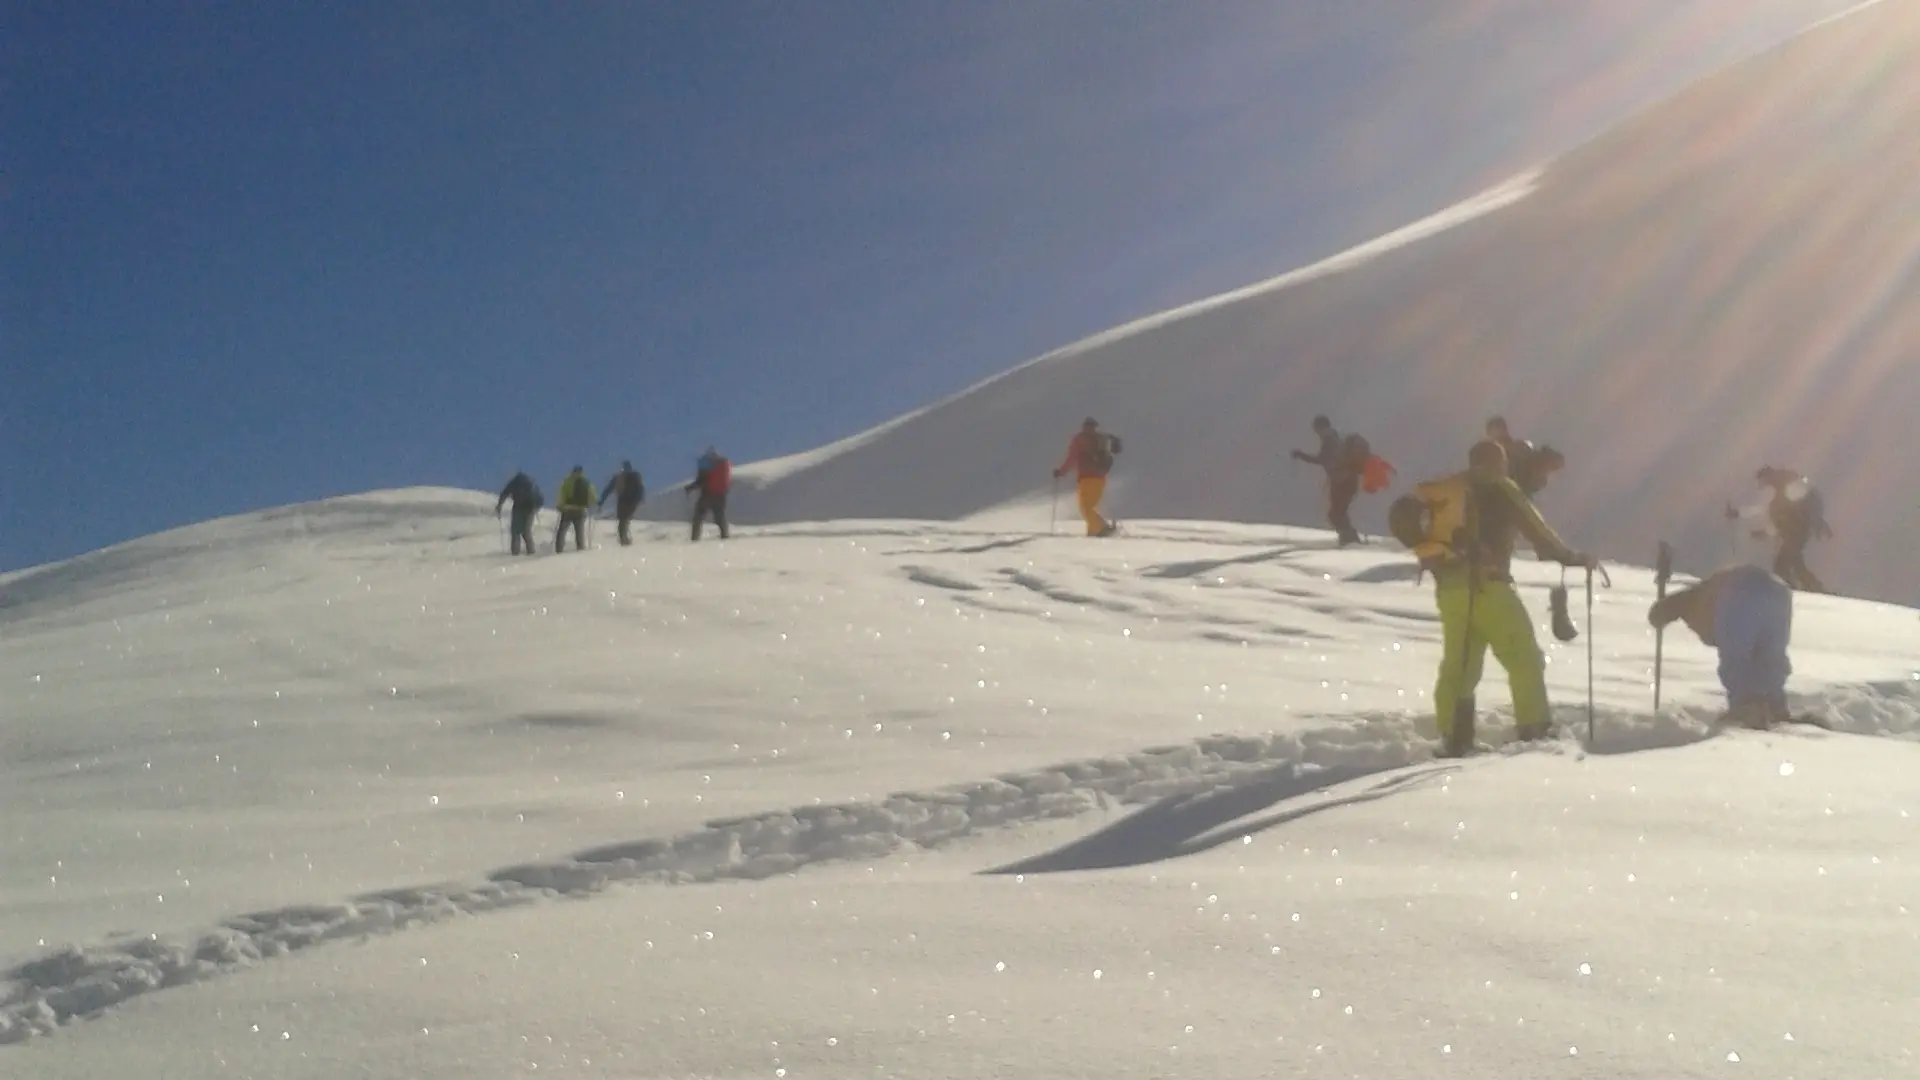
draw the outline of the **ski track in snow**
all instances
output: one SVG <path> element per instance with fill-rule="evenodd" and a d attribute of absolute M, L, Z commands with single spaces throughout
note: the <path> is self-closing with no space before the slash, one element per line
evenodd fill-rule
<path fill-rule="evenodd" d="M 875 802 L 798 807 L 710 822 L 680 836 L 600 846 L 562 860 L 506 867 L 477 883 L 387 889 L 340 903 L 295 905 L 228 918 L 220 927 L 184 940 L 146 934 L 92 947 L 69 946 L 6 971 L 13 985 L 0 1001 L 0 1043 L 17 1043 L 101 1013 L 142 994 L 203 981 L 308 948 L 554 900 L 587 897 L 618 884 L 680 885 L 769 878 L 825 861 L 881 858 L 903 850 L 939 847 L 982 832 L 1229 789 L 1251 777 L 1283 770 L 1302 780 L 1327 772 L 1315 798 L 1332 800 L 1328 787 L 1432 760 L 1431 746 L 1406 715 L 1365 715 L 1307 732 L 1256 736 L 1220 735 L 1124 755 L 1084 760 L 935 791 L 898 793 Z M 1837 733 L 1911 738 L 1920 735 L 1920 695 L 1911 683 L 1888 683 L 1829 689 L 1797 704 L 1825 713 Z M 1705 713 L 1678 709 L 1655 717 L 1606 709 L 1596 715 L 1596 754 L 1617 754 L 1687 745 L 1714 735 Z M 1558 710 L 1562 738 L 1524 749 L 1509 747 L 1449 767 L 1475 767 L 1518 752 L 1548 752 L 1584 758 L 1589 749 L 1574 735 L 1586 721 L 1583 707 Z"/>

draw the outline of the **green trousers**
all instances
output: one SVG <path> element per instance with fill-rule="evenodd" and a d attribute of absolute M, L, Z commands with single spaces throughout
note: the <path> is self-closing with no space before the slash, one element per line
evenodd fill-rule
<path fill-rule="evenodd" d="M 1436 600 L 1443 633 L 1443 655 L 1434 693 L 1437 727 L 1443 741 L 1452 732 L 1458 701 L 1472 696 L 1481 679 L 1486 652 L 1490 649 L 1508 675 L 1517 730 L 1544 730 L 1549 720 L 1549 705 L 1545 683 L 1545 657 L 1539 645 L 1531 618 L 1512 583 L 1484 581 L 1472 592 L 1465 577 L 1440 580 L 1436 586 Z"/>

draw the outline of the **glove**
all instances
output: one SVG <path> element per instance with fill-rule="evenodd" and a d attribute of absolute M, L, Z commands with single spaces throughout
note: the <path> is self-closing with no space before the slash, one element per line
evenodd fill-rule
<path fill-rule="evenodd" d="M 1311 456 L 1299 450 L 1294 450 L 1290 452 L 1293 459 L 1305 462 L 1311 462 Z"/>
<path fill-rule="evenodd" d="M 1597 569 L 1600 565 L 1600 561 L 1597 557 L 1590 554 L 1579 552 L 1571 552 L 1571 559 L 1564 564 L 1571 567 L 1577 567 L 1589 570 Z"/>
<path fill-rule="evenodd" d="M 1065 470 L 1056 468 L 1052 473 L 1053 477 L 1056 479 L 1062 478 L 1065 474 Z"/>

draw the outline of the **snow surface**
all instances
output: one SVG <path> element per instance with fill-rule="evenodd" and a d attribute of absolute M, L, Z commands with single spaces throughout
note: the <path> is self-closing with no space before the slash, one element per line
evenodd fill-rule
<path fill-rule="evenodd" d="M 1424 705 L 1438 652 L 1430 595 L 1391 544 L 1340 551 L 1318 530 L 1142 520 L 1111 541 L 1048 533 L 1044 505 L 1002 512 L 997 523 L 835 522 L 748 529 L 731 541 L 688 545 L 678 527 L 650 528 L 635 545 L 519 560 L 504 556 L 489 495 L 417 488 L 312 504 L 180 530 L 0 581 L 0 821 L 1 1058 L 7 1076 L 474 1077 L 560 1070 L 586 1076 L 1366 1075 L 1717 1075 L 1734 1056 L 1763 1076 L 1903 1075 L 1913 1069 L 1911 972 L 1918 961 L 1920 625 L 1911 608 L 1808 597 L 1797 607 L 1795 703 L 1828 715 L 1839 730 L 1707 734 L 1717 703 L 1712 653 L 1681 633 L 1665 641 L 1666 714 L 1650 715 L 1649 574 L 1621 566 L 1587 618 L 1576 581 L 1578 643 L 1548 646 L 1561 740 L 1540 751 L 1436 764 Z M 1507 698 L 1497 671 L 1480 693 L 1488 732 L 1500 736 Z M 1597 742 L 1584 750 L 1587 640 L 1594 644 Z M 1521 564 L 1530 606 L 1543 621 L 1550 568 Z"/>
<path fill-rule="evenodd" d="M 1722 506 L 1754 497 L 1761 464 L 1797 467 L 1821 483 L 1836 536 L 1815 546 L 1810 559 L 1825 582 L 1847 594 L 1920 604 L 1920 563 L 1909 556 L 1920 518 L 1910 463 L 1920 459 L 1920 379 L 1913 378 L 1912 343 L 1920 338 L 1920 188 L 1906 180 L 1919 165 L 1920 7 L 1872 3 L 1706 80 L 1537 170 L 1416 225 L 1293 274 L 1141 320 L 1051 352 L 956 396 L 824 448 L 739 468 L 734 518 L 759 523 L 855 518 L 960 519 L 1045 496 L 1049 473 L 1082 418 L 1092 414 L 1127 441 L 1108 504 L 1118 517 L 1323 524 L 1319 474 L 1286 458 L 1289 448 L 1310 448 L 1315 413 L 1368 435 L 1409 481 L 1458 469 L 1489 414 L 1506 414 L 1518 436 L 1556 444 L 1570 461 L 1545 494 L 1545 510 L 1577 542 L 1612 559 L 1647 562 L 1658 539 L 1674 541 L 1685 568 L 1704 573 L 1730 546 Z M 1386 499 L 1362 499 L 1361 528 L 1383 528 Z M 678 517 L 680 499 L 664 498 L 647 512 Z"/>

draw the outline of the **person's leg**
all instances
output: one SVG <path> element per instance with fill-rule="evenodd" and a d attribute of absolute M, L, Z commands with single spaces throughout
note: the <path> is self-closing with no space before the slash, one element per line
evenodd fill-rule
<path fill-rule="evenodd" d="M 1760 724 L 1785 717 L 1785 684 L 1790 670 L 1787 649 L 1790 640 L 1792 591 L 1771 578 L 1754 574 L 1736 576 L 1723 585 L 1715 612 L 1714 634 L 1719 655 L 1718 673 L 1727 697 L 1730 715 L 1744 723 Z"/>
<path fill-rule="evenodd" d="M 1471 723 L 1461 723 L 1463 706 L 1470 711 L 1474 693 L 1482 674 L 1487 644 L 1483 636 L 1470 633 L 1472 599 L 1466 580 L 1437 582 L 1435 594 L 1443 638 L 1443 651 L 1433 697 L 1437 730 L 1445 752 L 1457 754 L 1470 749 L 1474 733 Z"/>
<path fill-rule="evenodd" d="M 1545 656 L 1539 645 L 1531 617 L 1514 586 L 1505 582 L 1485 583 L 1475 598 L 1474 633 L 1486 640 L 1494 656 L 1508 674 L 1515 721 L 1515 739 L 1543 738 L 1550 730 L 1551 714 L 1545 679 Z"/>
<path fill-rule="evenodd" d="M 1357 495 L 1358 487 L 1357 477 L 1331 483 L 1329 493 L 1329 519 L 1342 545 L 1359 542 L 1359 537 L 1350 517 L 1351 506 Z"/>
<path fill-rule="evenodd" d="M 1104 493 L 1105 477 L 1081 477 L 1077 483 L 1077 492 L 1079 508 L 1086 525 L 1088 536 L 1100 536 L 1106 529 L 1106 522 L 1100 513 L 1098 508 Z"/>

